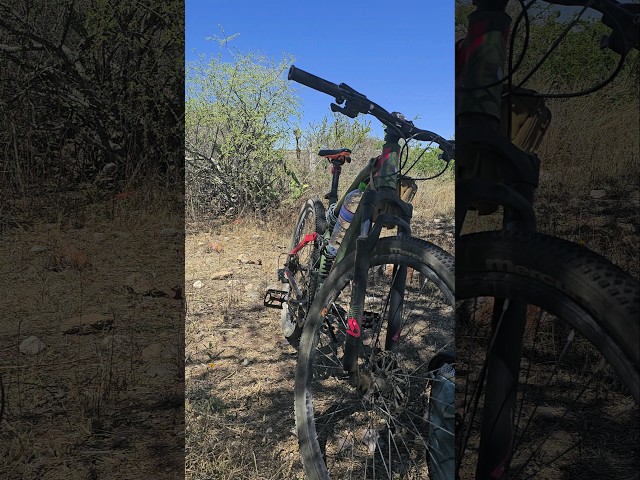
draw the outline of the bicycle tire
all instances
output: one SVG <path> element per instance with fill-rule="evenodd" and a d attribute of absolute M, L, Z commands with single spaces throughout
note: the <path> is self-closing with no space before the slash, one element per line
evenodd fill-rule
<path fill-rule="evenodd" d="M 283 335 L 292 346 L 297 347 L 302 331 L 307 311 L 313 300 L 318 280 L 317 273 L 321 255 L 322 237 L 327 228 L 324 207 L 320 200 L 314 197 L 309 199 L 301 208 L 292 237 L 289 251 L 293 250 L 303 239 L 305 234 L 316 232 L 319 237 L 311 244 L 306 246 L 294 257 L 288 257 L 285 265 L 292 273 L 301 290 L 302 296 L 306 302 L 306 306 L 297 306 L 290 302 L 284 303 L 281 315 L 281 324 Z"/>
<path fill-rule="evenodd" d="M 307 478 L 312 480 L 334 478 L 376 478 L 376 463 L 388 464 L 386 479 L 399 473 L 406 478 L 424 478 L 428 469 L 426 439 L 428 435 L 425 416 L 417 420 L 415 409 L 423 416 L 428 410 L 426 391 L 429 374 L 425 370 L 429 359 L 453 344 L 454 286 L 454 261 L 452 256 L 436 246 L 420 239 L 389 237 L 380 239 L 370 257 L 369 272 L 374 278 L 368 282 L 364 312 L 380 304 L 384 313 L 385 293 L 377 297 L 375 277 L 380 279 L 381 291 L 393 281 L 385 277 L 391 270 L 390 265 L 406 265 L 414 270 L 405 287 L 403 314 L 403 330 L 399 345 L 407 345 L 408 355 L 401 357 L 398 348 L 389 353 L 377 347 L 385 320 L 373 313 L 367 314 L 371 325 L 368 332 L 363 318 L 360 355 L 369 359 L 373 388 L 365 395 L 358 394 L 348 383 L 348 376 L 343 370 L 339 359 L 345 336 L 346 319 L 342 318 L 348 309 L 350 281 L 353 275 L 355 253 L 350 254 L 336 265 L 321 287 L 310 310 L 301 339 L 295 375 L 295 417 L 300 452 Z M 345 390 L 356 399 L 352 402 L 336 397 L 339 402 L 354 408 L 353 414 L 324 415 L 334 407 L 332 389 Z M 391 375 L 385 378 L 386 383 L 378 382 L 379 373 L 384 374 L 384 365 L 393 365 L 401 379 L 407 377 L 400 395 L 393 394 L 394 383 Z M 342 431 L 344 426 L 368 416 L 365 430 Z M 419 303 L 424 299 L 431 303 L 409 311 L 414 296 Z M 385 448 L 385 433 L 389 452 L 388 461 L 379 462 Z M 406 417 L 410 419 L 415 431 L 408 432 Z M 395 418 L 380 412 L 396 410 Z M 335 330 L 328 325 L 339 316 Z M 377 428 L 384 420 L 389 428 Z M 337 446 L 330 435 L 338 435 Z M 416 439 L 407 445 L 405 439 Z M 419 349 L 410 340 L 418 341 Z M 425 330 L 417 331 L 422 323 Z M 344 465 L 343 457 L 351 465 Z M 344 303 L 339 303 L 344 293 Z M 404 454 L 413 458 L 403 458 Z"/>
<path fill-rule="evenodd" d="M 483 386 L 480 373 L 490 340 L 490 330 L 487 311 L 495 298 L 521 301 L 527 303 L 527 319 L 517 392 L 518 412 L 512 412 L 516 434 L 514 451 L 505 466 L 513 478 L 629 478 L 636 473 L 637 461 L 623 462 L 629 451 L 638 450 L 638 404 L 640 397 L 640 360 L 639 291 L 638 282 L 604 258 L 576 244 L 541 234 L 515 231 L 501 231 L 463 235 L 456 243 L 456 293 L 459 307 L 456 328 L 456 339 L 459 365 L 456 369 L 457 411 L 463 418 L 464 427 L 457 431 L 457 466 L 459 478 L 470 478 L 481 454 L 492 449 L 491 445 L 480 445 L 478 424 L 484 407 L 484 398 L 495 398 L 491 391 L 477 394 L 479 401 L 475 413 L 472 399 Z M 466 311 L 473 299 L 473 317 Z M 616 440 L 611 443 L 603 435 Z"/>

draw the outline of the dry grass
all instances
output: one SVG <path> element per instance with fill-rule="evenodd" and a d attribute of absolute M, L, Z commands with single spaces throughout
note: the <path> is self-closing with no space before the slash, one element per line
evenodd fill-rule
<path fill-rule="evenodd" d="M 548 175 L 542 187 L 549 190 L 566 189 L 577 192 L 584 193 L 591 189 L 622 184 L 637 184 L 640 173 L 640 141 L 637 130 L 640 123 L 640 107 L 637 102 L 613 103 L 613 98 L 595 95 L 581 98 L 562 100 L 548 100 L 548 105 L 552 112 L 552 124 L 538 152 L 542 160 L 542 170 Z"/>
<path fill-rule="evenodd" d="M 187 306 L 185 355 L 186 359 L 186 478 L 195 479 L 214 478 L 283 479 L 302 478 L 296 440 L 293 434 L 293 370 L 295 366 L 295 351 L 284 343 L 280 332 L 279 311 L 262 307 L 263 291 L 271 284 L 277 284 L 276 270 L 279 265 L 279 254 L 286 251 L 295 218 L 288 218 L 279 226 L 252 219 L 243 219 L 231 224 L 211 228 L 186 236 L 186 290 Z M 213 273 L 227 269 L 233 271 L 230 278 L 212 280 Z M 206 247 L 212 242 L 220 244 L 225 251 L 211 251 Z M 242 253 L 258 263 L 240 263 L 237 258 Z M 193 288 L 195 280 L 203 281 L 202 289 Z"/>
<path fill-rule="evenodd" d="M 280 311 L 262 307 L 263 292 L 270 285 L 277 286 L 276 269 L 282 265 L 299 209 L 307 196 L 288 206 L 284 206 L 267 219 L 243 218 L 227 224 L 202 224 L 189 227 L 185 252 L 187 313 L 185 334 L 186 378 L 186 475 L 190 480 L 209 479 L 304 479 L 294 430 L 293 405 L 293 388 L 296 351 L 285 342 L 280 329 Z M 453 250 L 453 181 L 422 182 L 414 204 L 414 226 L 416 234 L 429 238 L 449 250 Z M 213 281 L 213 273 L 231 269 L 232 277 Z M 237 257 L 242 254 L 259 263 L 241 263 Z M 204 282 L 201 288 L 193 287 L 197 280 Z M 212 243 L 221 248 L 211 248 Z"/>
<path fill-rule="evenodd" d="M 0 274 L 4 286 L 0 303 L 3 315 L 0 339 L 0 369 L 6 389 L 6 411 L 0 427 L 0 477 L 10 479 L 105 478 L 124 479 L 136 474 L 149 478 L 175 478 L 175 465 L 181 466 L 182 398 L 182 313 L 181 301 L 168 297 L 154 297 L 128 291 L 125 286 L 127 275 L 140 272 L 148 274 L 151 287 L 170 291 L 180 280 L 181 237 L 162 235 L 164 230 L 182 222 L 180 215 L 154 205 L 149 195 L 138 192 L 139 196 L 115 205 L 111 202 L 87 204 L 78 201 L 75 211 L 58 215 L 65 198 L 48 198 L 48 207 L 29 215 L 29 209 L 11 216 L 14 220 L 28 219 L 5 230 L 0 249 L 4 261 Z M 112 320 L 112 326 L 88 335 L 63 334 L 59 327 L 65 319 L 90 313 L 106 314 Z M 29 355 L 20 352 L 19 346 L 24 339 L 34 334 L 45 345 L 40 353 Z M 144 349 L 154 344 L 159 345 L 159 358 L 143 358 Z M 65 258 L 61 253 L 70 248 L 85 255 L 87 262 L 77 262 L 82 256 Z"/>
<path fill-rule="evenodd" d="M 538 152 L 542 162 L 541 182 L 537 192 L 536 208 L 541 231 L 581 244 L 602 255 L 637 277 L 640 273 L 638 265 L 638 233 L 640 226 L 640 141 L 637 130 L 640 119 L 640 100 L 622 102 L 616 100 L 617 87 L 599 94 L 575 99 L 548 101 L 553 115 L 552 124 Z M 592 198 L 591 193 L 595 189 L 605 190 L 604 198 Z"/>

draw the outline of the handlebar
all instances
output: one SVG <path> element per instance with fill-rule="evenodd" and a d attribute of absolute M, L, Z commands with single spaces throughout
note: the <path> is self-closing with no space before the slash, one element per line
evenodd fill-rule
<path fill-rule="evenodd" d="M 390 113 L 382 107 L 371 101 L 364 95 L 344 83 L 336 84 L 314 75 L 292 65 L 289 70 L 288 79 L 296 82 L 335 98 L 336 103 L 331 105 L 331 110 L 354 118 L 360 113 L 372 115 L 386 126 L 399 131 L 405 139 L 411 138 L 422 141 L 438 143 L 443 152 L 443 160 L 449 162 L 454 156 L 453 144 L 442 137 L 430 131 L 419 129 L 412 123 L 396 112 Z M 344 102 L 344 107 L 341 106 Z"/>
<path fill-rule="evenodd" d="M 602 21 L 605 25 L 613 29 L 613 33 L 603 39 L 602 47 L 609 48 L 619 54 L 623 55 L 627 53 L 631 48 L 640 49 L 640 4 L 627 3 L 623 4 L 615 0 L 545 0 L 549 3 L 568 6 L 586 6 L 596 10 L 603 14 Z"/>
<path fill-rule="evenodd" d="M 340 87 L 334 83 L 330 82 L 296 67 L 293 65 L 289 68 L 288 79 L 296 82 L 318 91 L 319 91 L 335 98 L 337 103 L 342 104 L 344 101 Z"/>
<path fill-rule="evenodd" d="M 613 29 L 613 33 L 604 37 L 601 47 L 608 48 L 621 55 L 625 55 L 631 48 L 640 49 L 640 3 L 621 3 L 616 0 L 544 0 L 548 3 L 557 5 L 587 7 L 603 13 L 602 22 L 607 26 Z M 503 10 L 508 0 L 473 0 L 474 4 L 479 6 L 481 4 L 486 8 L 493 10 Z"/>
<path fill-rule="evenodd" d="M 604 37 L 601 44 L 601 48 L 609 48 L 620 55 L 624 55 L 633 48 L 640 50 L 640 3 L 621 3 L 616 0 L 544 0 L 548 3 L 565 6 L 575 6 L 591 8 L 603 14 L 602 23 L 613 29 L 612 33 Z M 509 0 L 473 0 L 474 5 L 485 10 L 498 11 L 504 11 Z"/>

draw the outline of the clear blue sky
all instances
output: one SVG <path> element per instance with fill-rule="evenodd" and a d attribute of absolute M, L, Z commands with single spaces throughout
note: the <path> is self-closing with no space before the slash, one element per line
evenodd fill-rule
<path fill-rule="evenodd" d="M 434 131 L 449 139 L 454 133 L 454 53 L 454 0 L 412 0 L 401 2 L 374 0 L 369 1 L 331 0 L 316 2 L 278 0 L 267 2 L 252 0 L 186 0 L 186 61 L 195 60 L 199 54 L 216 55 L 221 52 L 218 43 L 205 38 L 223 35 L 218 25 L 222 26 L 226 35 L 241 34 L 229 44 L 241 52 L 259 51 L 277 61 L 286 53 L 294 56 L 297 67 L 336 83 L 346 83 L 390 111 L 400 111 L 409 119 L 420 117 L 415 122 L 418 127 Z M 331 97 L 299 85 L 297 90 L 302 102 L 303 115 L 301 125 L 303 129 L 312 121 L 317 122 L 330 113 Z M 367 115 L 376 136 L 382 137 L 382 125 L 374 118 Z"/>

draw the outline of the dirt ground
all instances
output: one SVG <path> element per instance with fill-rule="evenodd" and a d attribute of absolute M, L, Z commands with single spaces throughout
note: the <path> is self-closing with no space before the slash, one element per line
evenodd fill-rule
<path fill-rule="evenodd" d="M 186 378 L 186 470 L 188 479 L 304 479 L 298 451 L 293 412 L 293 391 L 296 351 L 285 340 L 280 331 L 280 310 L 263 307 L 264 290 L 271 285 L 277 286 L 276 269 L 282 266 L 295 219 L 293 215 L 270 223 L 241 219 L 230 225 L 187 232 L 185 255 L 187 315 L 185 336 Z M 435 220 L 419 216 L 414 221 L 414 232 L 451 250 L 453 246 L 452 217 L 440 216 Z M 225 278 L 214 279 L 216 273 Z"/>
<path fill-rule="evenodd" d="M 179 478 L 183 470 L 184 415 L 183 404 L 183 318 L 182 279 L 183 231 L 181 215 L 161 207 L 151 198 L 135 198 L 88 204 L 86 195 L 78 191 L 63 198 L 41 196 L 11 205 L 2 218 L 3 235 L 0 241 L 2 295 L 0 299 L 0 369 L 6 393 L 4 415 L 0 425 L 0 479 L 83 479 Z"/>
<path fill-rule="evenodd" d="M 6 409 L 0 425 L 0 479 L 177 478 L 185 465 L 187 479 L 303 479 L 293 421 L 293 375 L 297 353 L 281 336 L 278 311 L 262 306 L 264 288 L 277 284 L 276 272 L 288 247 L 297 209 L 264 222 L 242 218 L 230 224 L 188 226 L 184 237 L 181 216 L 165 212 L 148 200 L 124 199 L 126 203 L 102 202 L 80 209 L 46 208 L 55 201 L 44 198 L 38 206 L 39 216 L 21 222 L 4 216 L 0 250 L 4 260 L 1 270 L 0 370 L 6 391 Z M 601 252 L 637 276 L 638 240 L 638 188 L 623 192 L 588 195 L 572 206 L 564 194 L 546 195 L 541 200 L 540 229 L 557 233 Z M 453 253 L 452 211 L 440 212 L 429 208 L 416 210 L 414 234 L 433 242 Z M 73 329 L 73 320 L 81 317 L 85 325 Z M 434 203 L 442 202 L 441 196 L 431 195 Z M 185 386 L 182 391 L 183 359 Z"/>
<path fill-rule="evenodd" d="M 263 291 L 270 285 L 277 285 L 276 270 L 282 264 L 295 219 L 293 214 L 266 222 L 242 219 L 227 225 L 199 227 L 187 230 L 185 255 L 187 315 L 186 320 L 186 470 L 188 479 L 304 479 L 299 458 L 293 414 L 293 379 L 297 352 L 283 339 L 280 330 L 279 310 L 263 308 Z M 558 234 L 608 255 L 634 273 L 628 249 L 637 249 L 637 189 L 616 195 L 609 191 L 604 198 L 593 198 L 587 194 L 568 203 L 562 194 L 548 194 L 540 198 L 540 229 Z M 429 240 L 453 253 L 452 215 L 427 209 L 420 214 L 417 208 L 413 234 Z"/>

